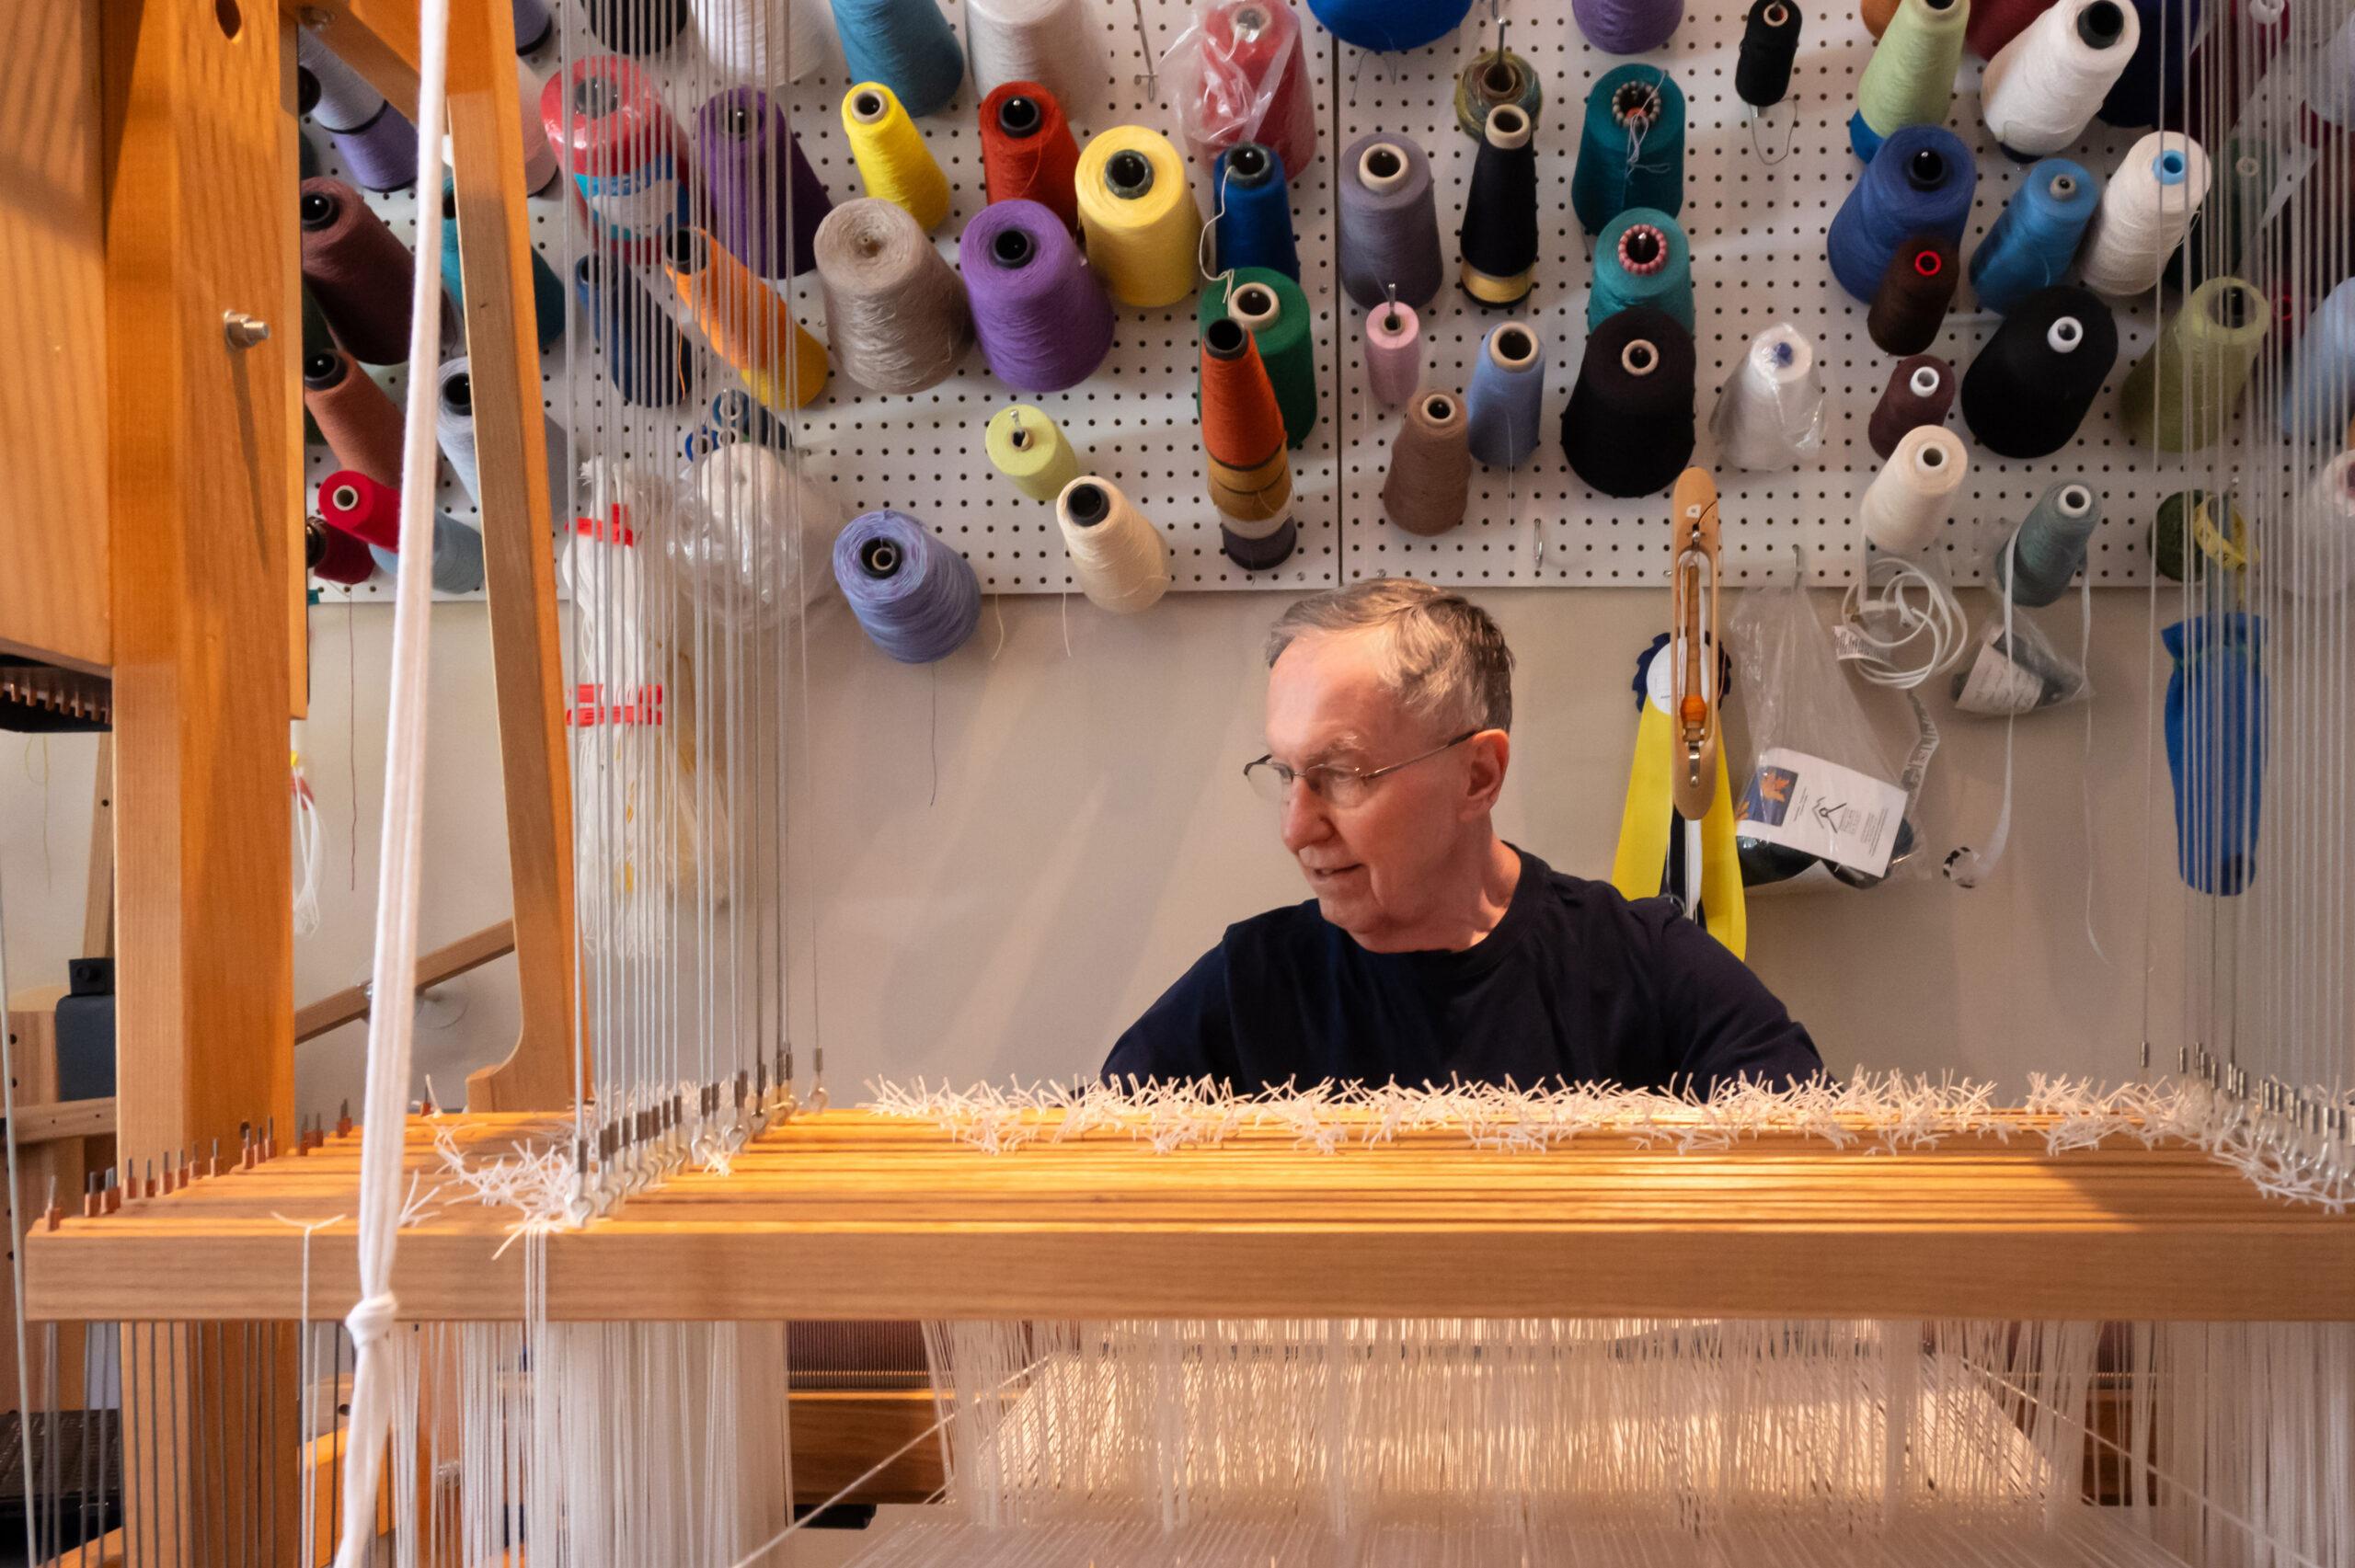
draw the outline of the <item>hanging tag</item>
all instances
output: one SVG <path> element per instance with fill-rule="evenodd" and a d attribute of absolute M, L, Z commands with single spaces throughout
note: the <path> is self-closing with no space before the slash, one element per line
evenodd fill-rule
<path fill-rule="evenodd" d="M 1745 838 L 1796 850 L 1879 877 L 1888 868 L 1906 805 L 1906 791 L 1887 781 L 1796 750 L 1776 747 L 1762 751 L 1741 804 L 1740 832 Z"/>

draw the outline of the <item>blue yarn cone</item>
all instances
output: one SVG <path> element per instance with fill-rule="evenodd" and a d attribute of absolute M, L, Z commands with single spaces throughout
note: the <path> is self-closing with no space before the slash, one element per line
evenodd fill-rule
<path fill-rule="evenodd" d="M 2166 697 L 2165 729 L 2177 837 L 2179 875 L 2188 887 L 2211 895 L 2234 896 L 2246 891 L 2254 876 L 2265 770 L 2267 684 L 2259 654 L 2265 627 L 2260 616 L 2239 612 L 2195 616 L 2165 628 L 2161 637 L 2174 662 Z"/>
<path fill-rule="evenodd" d="M 2064 158 L 2046 158 L 2024 172 L 2019 187 L 1970 258 L 1969 274 L 1982 306 L 2006 315 L 2020 300 L 2060 282 L 2074 258 L 2100 199 L 2100 181 L 2082 166 Z M 2053 192 L 2055 180 L 2074 186 L 2065 195 Z"/>
<path fill-rule="evenodd" d="M 1271 151 L 1254 143 L 1223 151 L 1215 162 L 1212 180 L 1215 265 L 1222 273 L 1257 267 L 1279 272 L 1297 281 L 1301 271 L 1289 202 L 1288 189 L 1281 163 Z M 1256 183 L 1246 184 L 1230 175 L 1230 165 L 1239 153 L 1257 162 L 1263 172 Z"/>

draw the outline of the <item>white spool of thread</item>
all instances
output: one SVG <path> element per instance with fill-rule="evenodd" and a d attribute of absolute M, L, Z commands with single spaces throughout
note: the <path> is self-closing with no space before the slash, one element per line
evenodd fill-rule
<path fill-rule="evenodd" d="M 1868 542 L 1881 550 L 1904 555 L 1918 553 L 1932 544 L 1947 512 L 1948 499 L 1969 472 L 1969 459 L 1962 441 L 1942 427 L 1922 426 L 1906 432 L 1860 501 L 1860 516 Z"/>
<path fill-rule="evenodd" d="M 1788 323 L 1779 323 L 1754 335 L 1744 355 L 1724 383 L 1710 424 L 1721 456 L 1744 470 L 1767 471 L 1792 469 L 1820 444 L 1825 395 L 1811 344 L 1806 336 Z"/>
<path fill-rule="evenodd" d="M 2307 600 L 2335 597 L 2355 583 L 2355 452 L 2339 452 L 2322 466 L 2302 492 L 2292 514 L 2292 538 L 2283 578 L 2292 591 Z"/>
<path fill-rule="evenodd" d="M 2059 152 L 2078 141 L 2130 62 L 2139 40 L 2139 17 L 2124 0 L 2065 0 L 2045 10 L 1999 51 L 1986 67 L 1982 81 L 1982 115 L 1990 132 L 2008 150 L 2033 157 Z"/>
<path fill-rule="evenodd" d="M 1149 608 L 1163 596 L 1170 583 L 1167 545 L 1158 528 L 1137 510 L 1119 488 L 1101 477 L 1083 475 L 1066 486 L 1057 499 L 1055 513 L 1080 587 L 1093 604 L 1118 613 L 1131 613 Z"/>
<path fill-rule="evenodd" d="M 767 628 L 808 607 L 833 587 L 829 559 L 835 536 L 850 521 L 847 510 L 775 449 L 754 442 L 730 441 L 695 461 L 692 470 L 692 501 L 682 507 L 663 543 L 684 596 L 724 623 L 742 629 Z"/>
<path fill-rule="evenodd" d="M 469 498 L 479 507 L 480 487 L 467 358 L 460 357 L 444 361 L 438 372 L 436 404 L 436 432 L 442 451 Z M 550 523 L 569 516 L 571 467 L 566 431 L 544 410 L 544 450 L 546 463 Z"/>
<path fill-rule="evenodd" d="M 2157 286 L 2168 259 L 2179 246 L 2210 187 L 2209 158 L 2197 142 L 2177 132 L 2157 132 L 2137 140 L 2106 185 L 2079 259 L 2086 286 L 2115 298 L 2149 292 Z"/>
<path fill-rule="evenodd" d="M 785 80 L 799 81 L 833 53 L 830 9 L 813 0 L 691 0 L 692 23 L 708 58 L 721 72 L 747 84 L 767 90 Z"/>
<path fill-rule="evenodd" d="M 1082 0 L 965 0 L 966 37 L 977 98 L 1008 81 L 1031 81 L 1049 89 L 1074 124 L 1087 118 L 1087 111 L 1102 98 L 1106 73 L 1097 39 L 1097 27 L 1093 8 Z"/>

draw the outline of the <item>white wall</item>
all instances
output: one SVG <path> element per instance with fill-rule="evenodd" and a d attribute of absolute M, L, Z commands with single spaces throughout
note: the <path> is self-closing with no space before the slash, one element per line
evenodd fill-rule
<path fill-rule="evenodd" d="M 834 603 L 811 626 L 817 803 L 809 890 L 819 911 L 817 1005 L 837 1099 L 867 1076 L 1063 1076 L 1094 1069 L 1113 1036 L 1234 919 L 1304 895 L 1269 817 L 1237 773 L 1259 750 L 1260 634 L 1282 601 L 1272 595 L 1175 595 L 1145 617 L 1114 620 L 1076 599 L 1009 598 L 987 612 L 976 642 L 937 670 L 901 668 L 875 653 Z M 1967 893 L 1936 877 L 1873 891 L 1753 901 L 1752 962 L 1814 1031 L 1829 1062 L 2020 1079 L 2038 1067 L 2126 1076 L 2139 1059 L 2146 957 L 2165 990 L 2180 948 L 2165 766 L 2143 812 L 2148 601 L 2133 592 L 2097 595 L 2093 762 L 2097 958 L 2087 942 L 2081 708 L 2020 723 L 2011 856 L 1991 886 Z M 1506 835 L 1568 872 L 1606 876 L 1633 739 L 1632 661 L 1664 617 L 1664 595 L 1629 590 L 1504 590 L 1483 594 L 1519 657 L 1514 760 L 1500 825 Z M 313 613 L 314 715 L 299 740 L 324 814 L 323 929 L 296 945 L 296 999 L 305 1001 L 364 977 L 373 902 L 389 610 L 323 606 Z M 500 919 L 508 898 L 487 627 L 480 604 L 436 608 L 424 946 Z M 12 985 L 57 982 L 79 934 L 92 741 L 0 738 L 0 852 Z M 1982 842 L 1999 805 L 2004 726 L 1953 715 L 1935 702 L 1944 736 L 1920 812 L 1935 859 L 1959 841 Z M 505 1053 L 516 1028 L 511 964 L 502 961 L 446 988 L 464 1016 L 419 1035 L 419 1070 L 454 1097 L 468 1069 Z M 304 1047 L 297 1082 L 306 1108 L 357 1092 L 361 1030 L 356 1025 Z M 1898 698 L 1872 692 L 1900 757 L 1913 729 Z M 2074 605 L 2045 612 L 2059 637 L 2074 644 Z M 2173 1008 L 2161 1000 L 2159 1040 L 2171 1059 Z"/>

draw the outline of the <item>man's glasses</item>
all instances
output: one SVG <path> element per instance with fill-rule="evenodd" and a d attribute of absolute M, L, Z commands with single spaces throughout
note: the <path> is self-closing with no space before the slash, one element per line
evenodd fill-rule
<path fill-rule="evenodd" d="M 1369 770 L 1324 763 L 1297 771 L 1265 755 L 1245 765 L 1243 773 L 1257 793 L 1272 804 L 1282 805 L 1293 782 L 1299 781 L 1328 806 L 1345 809 L 1361 804 L 1370 797 L 1378 780 L 1455 748 L 1481 732 L 1477 728 L 1466 731 L 1424 753 L 1388 765 Z"/>

